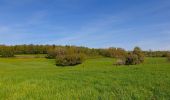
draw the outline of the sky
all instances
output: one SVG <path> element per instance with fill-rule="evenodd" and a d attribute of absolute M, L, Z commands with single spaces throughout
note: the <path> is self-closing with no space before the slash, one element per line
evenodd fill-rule
<path fill-rule="evenodd" d="M 92 48 L 120 47 L 129 50 L 133 49 L 135 46 L 139 46 L 144 50 L 170 50 L 170 0 L 0 0 L 0 44 L 12 45 L 21 44 L 46 44 L 67 45 L 71 45 L 84 46 Z"/>

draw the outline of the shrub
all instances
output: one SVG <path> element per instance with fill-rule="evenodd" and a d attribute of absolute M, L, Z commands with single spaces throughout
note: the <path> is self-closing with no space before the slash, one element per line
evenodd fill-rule
<path fill-rule="evenodd" d="M 138 56 L 138 60 L 140 60 L 137 62 L 142 63 L 144 62 L 144 54 L 140 48 L 139 47 L 135 47 L 133 51 L 133 55 L 134 54 Z"/>
<path fill-rule="evenodd" d="M 138 56 L 135 54 L 131 54 L 133 53 L 129 54 L 126 58 L 125 63 L 127 65 L 135 65 L 140 63 Z"/>
<path fill-rule="evenodd" d="M 144 62 L 144 55 L 142 51 L 139 47 L 135 47 L 133 51 L 134 52 L 131 52 L 123 57 L 122 56 L 121 61 L 119 60 L 117 61 L 117 65 L 123 65 L 121 64 L 130 65 L 134 65 L 139 64 Z"/>
<path fill-rule="evenodd" d="M 161 55 L 163 56 L 160 57 L 168 57 L 169 55 L 169 53 L 167 52 Z"/>
<path fill-rule="evenodd" d="M 110 49 L 106 49 L 102 51 L 103 53 L 102 52 L 103 56 L 109 57 L 116 58 L 124 57 L 126 55 L 126 51 L 124 49 L 120 48 L 108 48 Z"/>
<path fill-rule="evenodd" d="M 166 58 L 168 59 L 169 63 L 170 61 L 170 56 Z"/>
<path fill-rule="evenodd" d="M 123 59 L 117 59 L 115 65 L 125 65 L 125 60 Z"/>
<path fill-rule="evenodd" d="M 56 57 L 56 65 L 65 66 L 71 66 L 83 63 L 84 59 L 85 58 L 83 54 L 68 54 L 64 55 L 61 55 Z"/>
<path fill-rule="evenodd" d="M 14 57 L 14 51 L 12 47 L 8 47 L 7 46 L 3 47 L 3 49 L 1 51 L 1 56 L 4 57 Z"/>
<path fill-rule="evenodd" d="M 170 53 L 168 53 L 167 55 L 167 59 L 170 63 Z"/>
<path fill-rule="evenodd" d="M 59 56 L 64 55 L 66 54 L 66 50 L 64 48 L 58 47 L 57 48 L 51 49 L 50 48 L 47 52 L 47 57 L 45 58 L 54 59 Z"/>

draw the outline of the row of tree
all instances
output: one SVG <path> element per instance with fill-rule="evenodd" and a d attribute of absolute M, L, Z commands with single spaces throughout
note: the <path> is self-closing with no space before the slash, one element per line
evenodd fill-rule
<path fill-rule="evenodd" d="M 144 51 L 142 52 L 146 55 L 144 56 L 151 57 L 167 57 L 169 53 L 169 51 L 154 51 L 150 50 L 148 51 Z"/>
<path fill-rule="evenodd" d="M 98 56 L 115 57 L 119 57 L 124 55 L 126 51 L 124 49 L 118 48 L 101 49 L 97 49 L 84 47 L 70 46 L 66 46 L 50 45 L 34 45 L 30 44 L 32 45 L 16 45 L 12 46 L 0 45 L 0 55 L 4 57 L 11 57 L 15 55 L 16 54 L 48 54 L 48 58 L 55 58 L 55 56 L 58 51 L 57 52 L 58 48 L 59 48 L 63 50 L 66 49 L 64 50 L 70 49 L 68 50 L 76 53 L 82 53 L 88 56 Z"/>
<path fill-rule="evenodd" d="M 14 52 L 14 54 L 47 54 L 47 50 L 50 48 L 55 48 L 55 45 L 35 45 L 31 44 L 29 45 L 18 45 L 12 46 L 0 45 L 0 54 L 3 54 L 5 52 L 4 49 L 4 48 L 8 48 L 7 47 L 11 49 L 11 52 Z"/>
<path fill-rule="evenodd" d="M 118 59 L 117 64 L 121 64 L 130 65 L 139 64 L 143 62 L 144 60 L 144 56 L 153 57 L 168 57 L 169 52 L 165 51 L 142 51 L 139 47 L 135 47 L 133 51 L 125 51 L 124 49 L 120 48 L 116 48 L 98 49 L 84 47 L 70 46 L 66 46 L 48 45 L 20 45 L 10 46 L 0 45 L 0 55 L 3 57 L 12 57 L 16 54 L 47 54 L 47 56 L 45 57 L 52 59 L 56 59 L 56 64 L 61 65 L 74 65 L 82 63 L 84 60 L 84 58 L 89 57 L 101 56 L 108 57 L 116 58 Z"/>
<path fill-rule="evenodd" d="M 127 54 L 125 50 L 121 48 L 115 48 L 99 49 L 90 48 L 84 47 L 70 46 L 66 46 L 50 45 L 35 45 L 32 44 L 28 45 L 18 45 L 10 46 L 0 45 L 0 54 L 1 56 L 5 56 L 9 57 L 10 56 L 14 56 L 16 54 L 43 54 L 56 53 L 52 51 L 57 48 L 61 48 L 70 49 L 75 52 L 80 52 L 85 54 L 89 56 L 99 56 L 112 57 L 116 57 L 118 58 L 126 55 Z M 169 52 L 167 51 L 153 51 L 149 50 L 151 51 L 143 51 L 144 55 L 148 57 L 167 57 L 167 56 Z M 54 58 L 53 56 L 52 58 Z"/>

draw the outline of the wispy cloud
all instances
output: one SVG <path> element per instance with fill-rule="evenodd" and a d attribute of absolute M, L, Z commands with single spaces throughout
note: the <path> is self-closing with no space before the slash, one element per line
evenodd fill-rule
<path fill-rule="evenodd" d="M 169 19 L 167 19 L 170 13 L 169 10 L 170 5 L 169 1 L 157 1 L 153 2 L 149 1 L 146 3 L 144 2 L 140 4 L 129 4 L 129 6 L 124 7 L 119 5 L 121 9 L 114 9 L 114 1 L 113 5 L 107 8 L 107 5 L 103 4 L 103 9 L 99 6 L 94 7 L 87 5 L 79 5 L 81 1 L 76 4 L 76 0 L 74 2 L 66 0 L 62 1 L 63 0 L 53 2 L 51 1 L 46 4 L 45 1 L 37 0 L 39 1 L 29 0 L 15 0 L 15 2 L 10 2 L 12 1 L 8 0 L 3 4 L 7 5 L 0 8 L 5 8 L 6 12 L 4 11 L 0 13 L 0 22 L 0 43 L 11 44 L 33 43 L 46 44 L 59 44 L 67 45 L 65 44 L 77 45 L 81 45 L 91 47 L 107 47 L 111 46 L 122 47 L 127 49 L 131 49 L 134 46 L 138 45 L 147 50 L 149 47 L 157 49 L 170 49 L 167 42 L 170 42 L 169 36 L 170 28 Z M 33 8 L 27 9 L 30 7 L 27 5 L 34 5 Z M 3 19 L 8 15 L 8 21 Z M 61 3 L 62 5 L 53 6 L 58 3 Z M 91 4 L 89 0 L 86 4 Z M 87 9 L 91 9 L 93 11 L 87 11 Z M 165 41 L 167 43 L 161 43 Z M 23 8 L 23 10 L 19 8 Z M 14 10 L 14 12 L 10 12 Z M 22 15 L 20 16 L 16 14 Z"/>

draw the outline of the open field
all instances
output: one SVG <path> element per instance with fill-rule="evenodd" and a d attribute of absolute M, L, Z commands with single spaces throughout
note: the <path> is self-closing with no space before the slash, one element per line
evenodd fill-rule
<path fill-rule="evenodd" d="M 34 99 L 39 100 L 45 100 L 64 99 L 71 100 L 69 99 L 75 100 L 79 99 L 84 100 L 97 100 L 95 99 L 104 100 L 112 100 L 116 99 L 123 100 L 132 100 L 130 99 L 137 100 L 144 100 L 148 99 L 159 100 L 166 100 L 170 99 L 170 63 L 167 62 L 165 58 L 147 58 L 145 63 L 140 65 L 122 66 L 112 66 L 114 59 L 109 58 L 105 58 L 89 59 L 84 63 L 80 65 L 73 67 L 63 67 L 55 66 L 55 61 L 43 58 L 30 58 L 32 57 L 24 58 L 18 58 L 0 58 L 0 98 L 4 100 L 30 100 Z"/>

